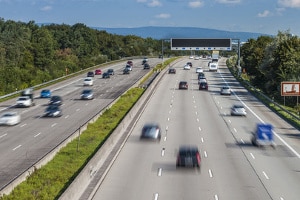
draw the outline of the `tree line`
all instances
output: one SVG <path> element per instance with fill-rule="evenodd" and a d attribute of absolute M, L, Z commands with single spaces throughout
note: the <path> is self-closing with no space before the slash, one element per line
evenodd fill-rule
<path fill-rule="evenodd" d="M 252 85 L 260 89 L 271 98 L 280 102 L 284 101 L 282 96 L 281 98 L 281 82 L 287 81 L 296 82 L 300 82 L 300 40 L 298 36 L 294 36 L 287 31 L 283 32 L 279 31 L 277 35 L 273 37 L 269 36 L 261 36 L 256 39 L 249 39 L 246 43 L 241 46 L 240 55 L 241 53 L 241 65 L 243 72 L 243 76 L 247 78 Z M 286 103 L 295 106 L 297 103 L 297 97 L 286 97 Z"/>
<path fill-rule="evenodd" d="M 161 41 L 150 38 L 143 38 L 132 35 L 125 36 L 110 34 L 105 31 L 101 31 L 90 28 L 80 23 L 75 24 L 71 26 L 64 24 L 53 24 L 38 26 L 33 20 L 27 23 L 8 20 L 0 19 L 0 96 L 6 94 L 23 89 L 64 76 L 66 72 L 71 73 L 106 62 L 132 56 L 158 56 L 161 52 Z M 170 54 L 166 48 L 166 54 Z"/>

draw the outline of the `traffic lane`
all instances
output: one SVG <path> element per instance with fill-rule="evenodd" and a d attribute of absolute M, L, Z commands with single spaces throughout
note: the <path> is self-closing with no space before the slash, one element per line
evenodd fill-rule
<path fill-rule="evenodd" d="M 200 128 L 195 124 L 199 121 L 194 117 L 189 116 L 193 113 L 196 114 L 191 110 L 195 109 L 193 104 L 194 100 L 192 95 L 189 95 L 190 91 L 192 94 L 194 90 L 186 91 L 178 90 L 172 90 L 172 91 L 180 92 L 183 99 L 177 98 L 180 99 L 177 106 L 175 106 L 177 101 L 173 100 L 172 103 L 172 109 L 176 109 L 170 112 L 165 110 L 163 113 L 171 113 L 177 117 L 172 120 L 167 118 L 167 121 L 172 121 L 175 127 L 173 131 L 172 126 L 168 125 L 165 126 L 167 131 L 166 135 L 168 135 L 164 141 L 166 142 L 166 147 L 164 147 L 160 150 L 163 152 L 165 152 L 164 155 L 170 155 L 170 158 L 173 159 L 172 163 L 165 163 L 168 170 L 161 168 L 162 175 L 160 180 L 169 180 L 169 178 L 164 179 L 163 174 L 172 174 L 172 166 L 175 167 L 176 157 L 172 152 L 176 151 L 178 149 L 178 145 L 182 144 L 193 143 L 200 143 L 202 139 L 199 136 L 198 141 L 194 138 L 197 138 L 197 134 Z M 174 189 L 174 182 L 169 182 L 162 184 L 161 190 L 164 190 L 160 193 L 153 192 L 152 195 L 157 195 L 159 196 L 164 195 L 169 196 L 171 195 L 174 200 L 173 195 L 179 197 L 183 194 L 190 194 L 191 196 L 195 196 L 199 197 L 199 195 L 208 196 L 214 196 L 212 192 L 212 194 L 205 193 L 197 194 L 197 190 L 182 192 L 181 191 L 179 195 Z M 191 180 L 187 180 L 186 176 L 182 176 L 180 177 L 186 180 L 181 180 L 175 183 L 177 184 L 181 184 L 181 188 L 185 188 L 188 190 L 185 186 L 187 182 L 191 183 L 199 181 L 199 179 L 195 178 L 197 176 L 191 175 Z M 156 100 L 157 104 L 164 102 L 158 94 L 158 100 Z M 153 96 L 150 103 L 148 104 L 146 110 L 154 101 L 154 96 Z M 182 104 L 186 105 L 189 109 L 182 110 Z M 150 107 L 148 113 L 147 111 L 143 112 L 148 114 L 155 109 Z M 187 122 L 181 127 L 182 121 Z M 160 87 L 158 87 L 156 93 L 158 93 Z M 167 106 L 163 106 L 163 108 L 170 108 Z M 206 173 L 208 179 L 212 175 L 207 175 Z M 106 188 L 105 186 L 101 186 L 101 188 Z M 164 88 L 163 94 L 165 94 L 165 90 Z M 203 182 L 207 186 L 206 181 Z M 200 186 L 196 182 L 195 185 Z M 234 187 L 233 191 L 237 190 Z M 109 188 L 113 187 L 111 184 Z M 180 121 L 178 123 L 176 119 Z M 200 175 L 202 175 L 202 169 Z M 196 193 L 196 195 L 192 195 L 192 194 Z M 163 100 L 168 99 L 167 97 Z M 174 175 L 171 179 L 173 180 Z M 171 82 L 170 80 L 166 82 Z M 167 105 L 171 103 L 166 103 Z M 189 103 L 189 99 L 191 103 Z M 141 120 L 143 116 L 142 114 Z M 175 81 L 178 82 L 178 80 Z M 205 188 L 205 186 L 202 187 Z M 170 188 L 170 190 L 167 189 Z"/>
<path fill-rule="evenodd" d="M 1 145 L 2 152 L 8 152 L 1 155 L 5 155 L 1 161 L 1 162 L 5 163 L 3 170 L 5 171 L 5 179 L 0 179 L 3 181 L 1 185 L 5 185 L 8 179 L 16 177 L 20 171 L 26 169 L 34 163 L 37 159 L 38 155 L 41 156 L 45 155 L 44 149 L 49 151 L 67 137 L 71 133 L 80 127 L 78 124 L 83 124 L 87 119 L 89 115 L 97 110 L 99 111 L 104 108 L 98 105 L 93 105 L 94 109 L 89 112 L 88 109 L 85 109 L 86 113 L 82 112 L 80 106 L 79 108 L 75 106 L 73 110 L 70 106 L 75 104 L 73 100 L 77 98 L 75 91 L 79 90 L 82 86 L 78 85 L 74 80 L 73 87 L 67 86 L 68 87 L 58 89 L 61 94 L 65 94 L 65 100 L 63 105 L 64 119 L 72 119 L 71 121 L 63 123 L 63 119 L 56 122 L 51 122 L 49 118 L 42 121 L 46 123 L 44 124 L 39 122 L 33 121 L 39 118 L 44 109 L 36 109 L 43 106 L 38 105 L 24 110 L 26 112 L 26 116 L 23 115 L 23 120 L 20 126 L 22 134 L 17 134 L 21 131 L 14 129 L 18 127 L 8 127 L 12 128 L 10 134 L 5 135 L 0 142 L 2 143 L 5 137 L 6 144 L 7 149 L 3 149 Z M 120 94 L 126 90 L 126 85 L 128 86 L 128 80 L 124 80 L 126 84 L 122 87 L 117 87 L 116 94 Z M 113 99 L 108 99 L 109 95 L 104 99 L 106 103 L 105 107 Z M 144 72 L 137 72 L 143 70 L 137 70 L 136 75 L 140 77 L 140 73 L 146 73 Z M 74 114 L 78 115 L 77 120 L 71 117 Z M 131 80 L 136 81 L 134 73 Z M 39 131 L 40 126 L 47 129 Z M 110 96 L 115 96 L 111 90 Z M 58 132 L 53 130 L 58 127 L 59 127 Z M 32 135 L 34 133 L 34 137 L 28 137 L 28 135 Z M 37 139 L 43 142 L 36 142 Z M 70 110 L 70 114 L 65 111 Z M 120 79 L 117 83 L 121 83 Z M 67 91 L 72 90 L 72 93 Z M 103 92 L 104 95 L 107 92 Z"/>
<path fill-rule="evenodd" d="M 298 184 L 299 180 L 298 175 L 294 170 L 300 167 L 299 159 L 295 160 L 295 155 L 283 144 L 278 140 L 279 144 L 276 150 L 268 148 L 266 150 L 257 148 L 252 145 L 250 141 L 251 137 L 251 132 L 253 132 L 256 124 L 262 122 L 259 120 L 262 116 L 259 116 L 251 110 L 247 116 L 247 120 L 243 117 L 229 117 L 225 118 L 232 130 L 232 133 L 236 139 L 238 144 L 243 148 L 249 160 L 256 170 L 258 175 L 274 199 L 275 198 L 283 198 L 291 197 L 292 200 L 298 195 L 296 191 L 298 191 L 296 188 Z M 222 105 L 229 103 L 225 100 L 222 102 L 217 101 L 219 105 L 219 108 L 221 111 Z M 286 184 L 282 182 L 283 176 L 286 180 L 287 178 L 291 184 Z M 237 93 L 233 93 L 233 96 L 237 95 Z M 230 101 L 230 98 L 225 98 L 229 101 Z M 247 102 L 245 98 L 243 103 Z M 277 188 L 281 188 L 281 190 L 277 190 Z M 236 97 L 240 100 L 242 98 Z M 252 126 L 250 123 L 252 120 Z M 263 157 L 258 161 L 260 157 Z"/>

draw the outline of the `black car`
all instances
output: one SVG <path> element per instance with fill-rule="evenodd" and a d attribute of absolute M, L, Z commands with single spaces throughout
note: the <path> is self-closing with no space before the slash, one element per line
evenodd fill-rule
<path fill-rule="evenodd" d="M 207 82 L 200 82 L 199 85 L 199 90 L 208 90 L 208 86 Z"/>
<path fill-rule="evenodd" d="M 60 106 L 56 105 L 49 105 L 46 109 L 44 114 L 43 117 L 58 117 L 62 116 L 62 112 Z"/>
<path fill-rule="evenodd" d="M 197 146 L 181 146 L 179 149 L 178 155 L 177 156 L 176 167 L 195 167 L 200 168 L 201 160 L 201 156 L 200 154 Z"/>
<path fill-rule="evenodd" d="M 161 130 L 159 125 L 154 123 L 148 123 L 150 124 L 145 124 L 142 129 L 142 132 L 140 138 L 143 139 L 147 139 L 160 141 L 161 137 Z"/>
<path fill-rule="evenodd" d="M 87 77 L 94 77 L 94 72 L 93 71 L 89 71 L 87 74 Z"/>
<path fill-rule="evenodd" d="M 106 72 L 102 74 L 102 78 L 110 78 L 110 74 L 107 72 Z"/>
<path fill-rule="evenodd" d="M 147 63 L 144 64 L 144 69 L 150 69 L 150 65 Z"/>
<path fill-rule="evenodd" d="M 109 75 L 114 75 L 114 69 L 109 69 L 108 68 L 107 73 L 109 73 Z"/>
<path fill-rule="evenodd" d="M 199 72 L 201 73 L 198 73 L 198 79 L 205 78 L 205 74 L 203 72 Z"/>
<path fill-rule="evenodd" d="M 125 69 L 124 67 L 123 74 L 130 74 L 130 69 L 126 67 Z"/>
<path fill-rule="evenodd" d="M 176 69 L 174 68 L 169 68 L 168 73 L 171 74 L 176 74 Z"/>
<path fill-rule="evenodd" d="M 59 96 L 52 96 L 48 104 L 51 105 L 62 105 L 62 101 L 63 102 L 61 97 Z"/>
<path fill-rule="evenodd" d="M 87 90 L 83 90 L 81 94 L 81 99 L 86 100 L 92 100 L 94 98 L 93 91 L 92 89 L 85 89 Z"/>
<path fill-rule="evenodd" d="M 180 81 L 179 84 L 179 89 L 188 89 L 188 83 L 185 81 Z"/>

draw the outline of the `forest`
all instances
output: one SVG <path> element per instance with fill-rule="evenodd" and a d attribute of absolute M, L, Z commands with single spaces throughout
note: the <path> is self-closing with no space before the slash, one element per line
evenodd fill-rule
<path fill-rule="evenodd" d="M 186 55 L 191 52 L 170 51 L 170 42 L 149 38 L 143 38 L 132 35 L 125 36 L 110 34 L 105 31 L 101 31 L 90 28 L 85 25 L 80 23 L 72 25 L 61 24 L 37 25 L 33 20 L 27 23 L 8 20 L 0 19 L 0 96 L 40 84 L 63 76 L 72 73 L 97 65 L 111 61 L 133 56 L 158 56 L 162 51 L 162 46 L 164 46 L 164 55 Z M 240 62 L 243 72 L 242 76 L 248 80 L 254 86 L 261 89 L 264 93 L 277 100 L 282 100 L 280 89 L 280 83 L 283 81 L 300 81 L 300 40 L 298 36 L 291 35 L 288 31 L 283 32 L 279 31 L 277 35 L 273 37 L 269 36 L 261 36 L 257 38 L 252 38 L 240 47 Z M 237 55 L 236 48 L 231 52 L 222 52 L 223 56 L 233 55 Z M 286 100 L 294 105 L 297 101 L 295 97 L 291 97 Z M 210 52 L 196 52 L 200 54 L 206 54 Z"/>

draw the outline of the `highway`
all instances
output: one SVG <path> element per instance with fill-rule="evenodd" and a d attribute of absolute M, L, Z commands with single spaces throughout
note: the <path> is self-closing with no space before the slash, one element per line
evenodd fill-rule
<path fill-rule="evenodd" d="M 243 88 L 232 76 L 225 65 L 224 57 L 219 63 L 219 72 L 207 72 L 207 66 L 208 60 L 204 59 L 196 60 L 186 59 L 174 64 L 177 74 L 165 74 L 144 110 L 123 147 L 94 195 L 93 199 L 109 200 L 113 199 L 132 200 L 197 200 L 201 199 L 224 200 L 265 200 L 269 199 L 280 200 L 296 200 L 300 198 L 300 149 L 299 132 L 267 108 Z M 197 145 L 201 153 L 201 170 L 190 168 L 186 169 L 176 168 L 176 155 L 180 145 Z M 270 147 L 260 148 L 253 146 L 250 139 L 257 123 L 272 123 L 276 134 L 275 141 L 277 145 L 275 149 Z M 143 141 L 139 139 L 143 125 L 149 122 L 155 122 L 160 124 L 163 134 L 160 142 Z M 208 81 L 208 91 L 199 91 L 197 76 L 194 69 L 198 66 L 203 67 Z M 230 107 L 237 102 L 244 104 L 248 113 L 246 117 L 230 116 Z M 220 87 L 224 85 L 229 85 L 233 91 L 231 96 L 220 95 Z M 189 90 L 178 90 L 178 81 L 189 81 Z M 183 65 L 190 60 L 193 64 L 192 70 L 183 70 Z"/>
<path fill-rule="evenodd" d="M 150 70 L 144 70 L 142 64 L 142 59 L 133 60 L 134 64 L 131 74 L 123 75 L 123 70 L 126 64 L 126 60 L 117 64 L 111 64 L 101 69 L 104 71 L 109 68 L 113 68 L 116 74 L 107 79 L 103 79 L 101 75 L 94 76 L 94 86 L 83 86 L 83 80 L 86 74 L 84 74 L 56 84 L 47 88 L 52 90 L 52 95 L 61 95 L 63 99 L 62 111 L 64 115 L 59 118 L 43 118 L 42 116 L 47 106 L 49 99 L 43 99 L 39 98 L 40 90 L 35 92 L 35 106 L 27 108 L 15 108 L 14 105 L 17 99 L 12 99 L 8 101 L 1 103 L 1 114 L 8 111 L 15 111 L 21 114 L 21 123 L 15 126 L 10 127 L 6 126 L 0 126 L 0 188 L 2 189 L 21 174 L 29 169 L 33 165 L 47 154 L 92 118 L 144 76 Z M 94 100 L 80 100 L 80 95 L 82 90 L 87 88 L 92 88 L 94 92 Z M 160 58 L 149 59 L 150 66 L 153 67 L 157 64 L 162 62 Z"/>

